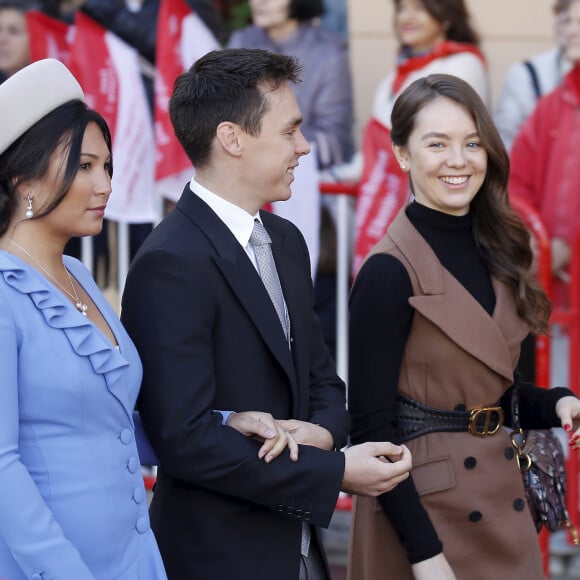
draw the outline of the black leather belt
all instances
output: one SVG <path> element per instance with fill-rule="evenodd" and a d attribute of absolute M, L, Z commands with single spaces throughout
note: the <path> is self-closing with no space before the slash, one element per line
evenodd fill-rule
<path fill-rule="evenodd" d="M 503 412 L 501 407 L 495 406 L 477 408 L 467 411 L 444 410 L 432 408 L 419 402 L 402 396 L 397 396 L 397 405 L 398 433 L 401 443 L 431 432 L 468 432 L 475 436 L 490 436 L 497 432 L 503 424 Z"/>

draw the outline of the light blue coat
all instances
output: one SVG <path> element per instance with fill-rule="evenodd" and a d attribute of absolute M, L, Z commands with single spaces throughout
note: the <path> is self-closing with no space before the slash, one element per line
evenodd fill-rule
<path fill-rule="evenodd" d="M 119 345 L 118 351 L 91 321 L 78 312 L 65 295 L 38 272 L 11 254 L 0 251 L 0 577 L 12 580 L 160 580 L 166 577 L 154 537 L 150 529 L 146 498 L 136 443 L 132 413 L 140 385 L 142 369 L 138 354 L 115 314 L 82 264 L 73 258 L 65 258 L 66 265 L 98 307 L 114 333 Z"/>

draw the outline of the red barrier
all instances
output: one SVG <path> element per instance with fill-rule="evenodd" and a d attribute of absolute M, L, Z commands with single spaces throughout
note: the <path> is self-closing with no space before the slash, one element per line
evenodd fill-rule
<path fill-rule="evenodd" d="M 568 387 L 578 395 L 580 391 L 580 363 L 578 355 L 580 354 L 580 232 L 574 240 L 571 255 L 570 272 L 570 282 L 568 288 L 568 307 L 554 308 L 550 320 L 550 325 L 561 325 L 568 335 L 569 344 Z M 534 208 L 522 200 L 514 197 L 510 201 L 514 209 L 521 217 L 536 239 L 538 250 L 538 279 L 549 298 L 551 297 L 552 280 L 550 239 L 540 216 Z M 577 529 L 580 518 L 578 481 L 579 475 L 578 453 L 570 453 L 566 463 L 567 475 L 567 503 L 572 522 Z M 550 338 L 541 336 L 536 338 L 536 382 L 539 386 L 550 387 Z M 549 578 L 548 565 L 548 550 L 549 534 L 544 530 L 540 537 L 547 579 Z"/>
<path fill-rule="evenodd" d="M 319 184 L 321 194 L 334 194 L 341 195 L 358 196 L 358 183 L 329 182 L 323 182 Z"/>
<path fill-rule="evenodd" d="M 546 228 L 537 210 L 523 200 L 514 196 L 510 200 L 511 206 L 523 221 L 535 239 L 537 248 L 537 278 L 545 293 L 550 299 L 552 278 L 551 271 L 551 256 L 550 239 Z M 548 388 L 550 384 L 550 338 L 546 336 L 536 336 L 535 359 L 535 381 L 538 386 Z M 549 534 L 544 526 L 539 536 L 539 540 L 542 553 L 542 557 L 546 579 L 549 579 Z"/>

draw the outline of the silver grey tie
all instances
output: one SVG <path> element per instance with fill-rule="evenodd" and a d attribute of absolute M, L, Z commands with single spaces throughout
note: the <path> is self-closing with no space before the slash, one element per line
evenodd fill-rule
<path fill-rule="evenodd" d="M 268 233 L 260 221 L 256 219 L 254 222 L 254 227 L 249 241 L 254 250 L 259 274 L 274 306 L 279 318 L 287 340 L 289 344 L 290 322 L 286 311 L 282 289 L 271 249 L 271 239 Z M 307 522 L 303 522 L 302 531 L 301 550 L 301 554 L 306 557 L 309 553 L 309 549 L 311 536 L 310 526 Z"/>
<path fill-rule="evenodd" d="M 268 233 L 260 221 L 256 219 L 254 222 L 254 227 L 249 241 L 254 250 L 259 274 L 274 306 L 283 329 L 286 339 L 289 340 L 289 321 L 286 312 L 283 294 L 279 278 L 273 257 L 271 246 L 271 239 Z"/>
<path fill-rule="evenodd" d="M 255 219 L 252 233 L 249 240 L 254 250 L 259 274 L 274 306 L 280 320 L 287 341 L 289 341 L 290 328 L 290 322 L 286 311 L 282 289 L 271 249 L 271 239 L 268 233 L 259 220 Z M 301 554 L 306 557 L 308 555 L 311 537 L 310 526 L 307 522 L 303 522 L 301 546 Z"/>

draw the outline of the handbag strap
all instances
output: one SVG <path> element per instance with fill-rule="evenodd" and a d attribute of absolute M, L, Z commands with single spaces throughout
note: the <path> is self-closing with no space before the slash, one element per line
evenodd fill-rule
<path fill-rule="evenodd" d="M 519 385 L 516 383 L 513 388 L 511 399 L 511 424 L 513 430 L 520 430 L 521 428 L 519 413 Z"/>
<path fill-rule="evenodd" d="M 542 94 L 536 69 L 533 64 L 529 61 L 525 61 L 523 64 L 528 70 L 536 98 L 536 100 L 540 98 Z"/>
<path fill-rule="evenodd" d="M 511 401 L 511 420 L 512 430 L 510 434 L 512 445 L 515 449 L 517 454 L 517 462 L 521 471 L 526 471 L 530 469 L 531 465 L 531 458 L 523 452 L 526 442 L 526 435 L 521 427 L 519 411 L 519 388 L 518 384 L 515 384 L 512 392 Z"/>

